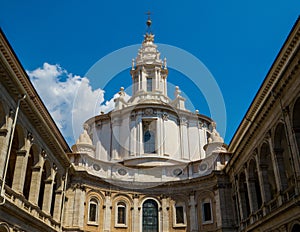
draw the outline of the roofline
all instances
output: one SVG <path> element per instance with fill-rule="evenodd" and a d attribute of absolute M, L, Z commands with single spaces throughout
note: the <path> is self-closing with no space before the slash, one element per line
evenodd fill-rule
<path fill-rule="evenodd" d="M 286 39 L 267 74 L 257 93 L 256 94 L 249 107 L 239 126 L 231 140 L 229 146 L 229 152 L 235 153 L 236 150 L 239 145 L 241 140 L 246 136 L 246 133 L 249 128 L 265 102 L 272 91 L 274 86 L 275 86 L 281 76 L 281 74 L 285 68 L 292 56 L 290 53 L 294 52 L 298 49 L 295 49 L 296 45 L 290 42 L 297 36 L 297 32 L 300 31 L 300 17 L 299 15 Z"/>
<path fill-rule="evenodd" d="M 7 38 L 1 27 L 0 28 L 0 38 L 4 43 L 4 50 L 0 52 L 6 52 L 8 56 L 4 56 L 3 60 L 8 62 L 10 60 L 9 64 L 14 70 L 15 74 L 17 77 L 16 79 L 20 88 L 27 94 L 27 98 L 25 100 L 31 107 L 37 109 L 35 110 L 39 113 L 39 117 L 43 118 L 48 127 L 49 131 L 54 134 L 53 139 L 59 143 L 62 148 L 64 152 L 71 152 L 71 150 L 65 139 L 62 135 L 55 122 L 35 89 L 32 84 L 27 74 Z"/>

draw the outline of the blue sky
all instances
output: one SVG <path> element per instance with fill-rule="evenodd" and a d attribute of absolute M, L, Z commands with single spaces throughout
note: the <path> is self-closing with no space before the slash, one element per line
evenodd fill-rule
<path fill-rule="evenodd" d="M 57 96 L 63 96 L 57 105 L 55 95 L 50 102 L 51 94 L 42 96 L 57 122 L 65 120 L 62 115 L 65 111 L 58 107 L 63 107 L 71 101 L 72 95 L 70 89 L 66 91 L 84 81 L 92 99 L 100 95 L 109 101 L 122 85 L 130 85 L 131 79 L 128 71 L 122 72 L 108 85 L 104 88 L 105 94 L 100 90 L 105 86 L 99 86 L 98 79 L 83 79 L 88 70 L 100 59 L 110 53 L 124 47 L 142 42 L 146 27 L 145 22 L 147 17 L 145 13 L 149 10 L 153 13 L 151 17 L 153 22 L 152 28 L 156 42 L 176 46 L 192 54 L 202 61 L 212 74 L 219 86 L 224 98 L 227 113 L 226 122 L 227 126 L 225 142 L 229 143 L 251 102 L 291 29 L 300 12 L 300 1 L 293 0 L 281 1 L 259 0 L 247 1 L 230 0 L 226 1 L 202 1 L 198 0 L 182 1 L 152 1 L 148 0 L 130 1 L 108 1 L 86 0 L 60 1 L 56 0 L 48 1 L 29 0 L 25 1 L 10 0 L 2 1 L 0 11 L 0 24 L 9 41 L 23 66 L 28 72 L 33 80 L 37 80 L 41 75 L 49 79 L 42 81 L 36 81 L 37 88 L 43 95 L 43 89 L 38 85 L 59 84 L 60 91 Z M 179 85 L 195 108 L 205 115 L 210 114 L 207 104 L 201 92 L 180 73 L 171 69 L 169 79 L 175 85 Z M 67 126 L 63 122 L 60 127 L 64 134 Z M 102 103 L 108 107 L 112 102 L 106 103 L 102 98 Z M 128 60 L 128 69 L 131 65 L 131 60 Z M 67 142 L 73 143 L 70 137 Z"/>

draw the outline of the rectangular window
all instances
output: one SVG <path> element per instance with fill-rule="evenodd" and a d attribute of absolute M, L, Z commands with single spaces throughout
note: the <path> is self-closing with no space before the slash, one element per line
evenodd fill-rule
<path fill-rule="evenodd" d="M 176 206 L 176 224 L 184 224 L 184 211 L 183 206 Z"/>
<path fill-rule="evenodd" d="M 211 208 L 211 204 L 208 202 L 204 203 L 203 204 L 203 220 L 204 222 L 211 221 L 212 219 Z"/>
<path fill-rule="evenodd" d="M 115 215 L 115 227 L 126 228 L 127 226 L 127 209 L 126 211 L 127 207 L 126 204 L 123 202 L 118 202 L 117 205 L 115 213 L 116 217 Z"/>
<path fill-rule="evenodd" d="M 89 222 L 96 222 L 97 209 L 97 205 L 93 203 L 90 203 L 89 208 Z"/>
<path fill-rule="evenodd" d="M 119 205 L 118 210 L 118 218 L 117 223 L 120 224 L 125 224 L 125 216 L 126 218 L 125 211 L 125 207 L 120 207 Z"/>
<path fill-rule="evenodd" d="M 152 92 L 152 78 L 147 78 L 147 92 Z"/>
<path fill-rule="evenodd" d="M 144 147 L 144 153 L 148 153 L 148 154 L 152 153 L 156 153 L 155 145 L 156 135 L 156 123 L 153 119 L 153 121 L 143 121 L 143 133 L 144 139 L 143 137 Z"/>

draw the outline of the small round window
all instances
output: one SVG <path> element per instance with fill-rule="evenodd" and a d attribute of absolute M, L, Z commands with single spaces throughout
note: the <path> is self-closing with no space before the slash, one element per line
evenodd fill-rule
<path fill-rule="evenodd" d="M 99 171 L 101 169 L 100 165 L 96 164 L 93 164 L 93 168 L 95 171 Z"/>
<path fill-rule="evenodd" d="M 200 163 L 199 170 L 201 172 L 206 171 L 208 167 L 207 163 L 202 163 L 201 165 Z"/>
<path fill-rule="evenodd" d="M 127 173 L 128 172 L 124 169 L 122 168 L 118 170 L 118 174 L 122 176 L 126 175 Z"/>

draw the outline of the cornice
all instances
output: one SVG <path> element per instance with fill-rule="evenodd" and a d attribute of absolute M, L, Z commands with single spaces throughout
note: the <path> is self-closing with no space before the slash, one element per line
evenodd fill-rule
<path fill-rule="evenodd" d="M 199 119 L 197 120 L 203 120 L 209 123 L 212 123 L 213 121 L 211 118 L 205 115 L 197 113 L 194 113 L 190 111 L 177 109 L 168 104 L 148 103 L 140 103 L 135 105 L 131 105 L 123 109 L 116 111 L 110 111 L 109 113 L 97 115 L 85 121 L 89 124 L 99 121 L 111 120 L 112 115 L 121 114 L 119 113 L 126 114 L 127 114 L 131 112 L 136 111 L 142 110 L 148 108 L 153 108 L 172 113 L 178 115 L 178 117 L 183 116 L 188 117 L 186 118 L 194 117 Z"/>
<path fill-rule="evenodd" d="M 23 112 L 27 115 L 29 119 L 38 130 L 40 133 L 45 143 L 54 151 L 55 151 L 58 158 L 62 158 L 65 164 L 69 166 L 69 160 L 65 153 L 71 151 L 69 147 L 48 111 L 43 103 L 29 79 L 25 71 L 21 65 L 17 57 L 6 38 L 2 30 L 0 28 L 0 62 L 2 63 L 6 73 L 7 78 L 2 78 L 1 81 L 8 86 L 13 98 L 17 99 L 18 94 L 26 94 L 27 96 L 25 100 L 22 103 L 21 107 Z"/>

